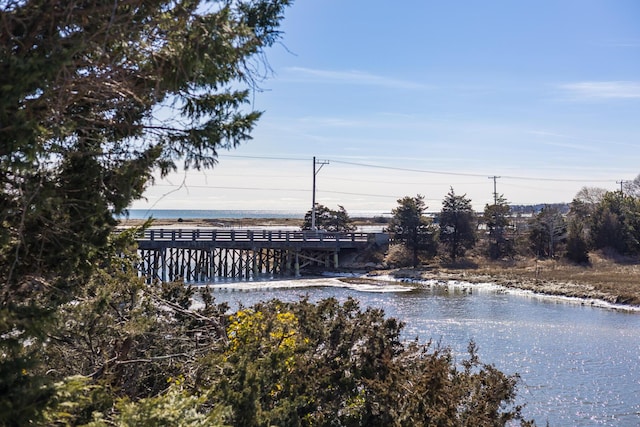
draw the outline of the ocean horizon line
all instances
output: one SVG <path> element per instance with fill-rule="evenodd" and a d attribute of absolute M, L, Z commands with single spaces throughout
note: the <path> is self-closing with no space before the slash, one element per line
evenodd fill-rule
<path fill-rule="evenodd" d="M 216 219 L 231 218 L 282 218 L 303 219 L 307 211 L 289 210 L 267 210 L 235 209 L 129 209 L 126 214 L 118 216 L 118 218 L 125 219 L 146 219 L 152 217 L 156 219 L 203 219 L 212 218 Z M 385 212 L 378 210 L 357 210 L 348 213 L 352 217 L 366 217 L 389 216 L 391 212 Z"/>

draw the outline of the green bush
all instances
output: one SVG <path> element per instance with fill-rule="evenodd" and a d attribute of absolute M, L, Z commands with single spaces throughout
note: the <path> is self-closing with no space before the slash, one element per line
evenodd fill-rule
<path fill-rule="evenodd" d="M 361 310 L 356 300 L 349 299 L 343 305 L 331 298 L 313 304 L 305 300 L 296 303 L 266 302 L 234 314 L 228 330 L 229 344 L 221 359 L 209 365 L 221 370 L 222 376 L 212 376 L 213 401 L 216 406 L 227 405 L 233 409 L 232 425 L 247 426 L 289 425 L 312 426 L 415 426 L 438 425 L 463 426 L 503 426 L 507 421 L 521 419 L 521 408 L 513 405 L 518 377 L 505 375 L 492 366 L 480 363 L 473 342 L 469 346 L 469 356 L 457 367 L 450 349 L 413 341 L 406 343 L 401 338 L 403 324 L 394 318 L 386 318 L 380 309 Z"/>
<path fill-rule="evenodd" d="M 387 318 L 381 309 L 361 309 L 357 301 L 350 298 L 342 304 L 332 298 L 313 303 L 306 300 L 290 303 L 274 300 L 257 304 L 228 315 L 206 297 L 202 308 L 192 311 L 177 303 L 192 291 L 173 287 L 171 292 L 159 290 L 152 300 L 163 305 L 156 320 L 149 320 L 149 312 L 129 310 L 126 322 L 107 316 L 116 325 L 102 331 L 94 330 L 93 341 L 106 343 L 102 352 L 116 355 L 96 374 L 66 377 L 60 383 L 46 413 L 47 424 L 100 426 L 105 425 L 151 426 L 169 423 L 173 425 L 302 426 L 502 426 L 512 420 L 520 420 L 522 425 L 532 425 L 521 418 L 521 407 L 514 405 L 518 375 L 507 376 L 492 366 L 480 363 L 474 343 L 469 344 L 468 358 L 457 364 L 450 349 L 414 341 L 404 342 L 402 336 L 403 324 L 394 318 Z M 58 360 L 60 370 L 64 362 L 73 367 L 88 355 L 86 346 L 67 347 L 64 360 Z M 128 337 L 141 347 L 130 346 L 124 356 L 120 346 Z M 145 293 L 141 293 L 136 305 L 145 306 Z"/>

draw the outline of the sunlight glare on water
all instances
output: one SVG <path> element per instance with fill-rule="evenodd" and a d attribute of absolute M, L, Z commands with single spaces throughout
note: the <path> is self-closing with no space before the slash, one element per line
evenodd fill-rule
<path fill-rule="evenodd" d="M 518 373 L 521 377 L 517 403 L 526 403 L 524 415 L 535 420 L 538 425 L 564 426 L 640 426 L 640 312 L 616 310 L 593 306 L 576 300 L 537 296 L 523 292 L 514 294 L 494 285 L 449 284 L 429 282 L 424 290 L 405 284 L 345 283 L 334 277 L 328 278 L 215 284 L 213 292 L 217 302 L 229 302 L 233 310 L 240 304 L 249 306 L 256 302 L 276 298 L 286 301 L 295 301 L 306 296 L 312 301 L 335 296 L 341 302 L 351 296 L 360 301 L 361 307 L 383 308 L 387 316 L 393 316 L 406 323 L 404 334 L 406 339 L 419 338 L 423 343 L 431 340 L 452 348 L 457 357 L 463 358 L 470 340 L 476 341 L 482 361 L 494 365 L 507 374 Z"/>

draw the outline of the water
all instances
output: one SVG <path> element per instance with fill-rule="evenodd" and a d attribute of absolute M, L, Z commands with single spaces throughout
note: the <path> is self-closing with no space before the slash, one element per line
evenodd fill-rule
<path fill-rule="evenodd" d="M 481 361 L 494 365 L 507 374 L 519 373 L 522 381 L 519 387 L 519 403 L 526 403 L 524 416 L 535 419 L 538 425 L 565 426 L 640 426 L 640 312 L 620 310 L 576 300 L 537 296 L 524 292 L 511 292 L 490 284 L 472 285 L 463 283 L 435 284 L 426 289 L 416 289 L 409 286 L 348 285 L 335 278 L 217 284 L 213 292 L 218 302 L 228 301 L 234 309 L 240 304 L 247 306 L 255 302 L 275 298 L 292 302 L 306 295 L 313 301 L 333 296 L 342 301 L 351 296 L 359 300 L 363 308 L 369 306 L 383 308 L 386 314 L 406 322 L 405 339 L 418 338 L 423 342 L 432 339 L 450 347 L 461 359 L 471 338 L 478 344 Z"/>
<path fill-rule="evenodd" d="M 144 209 L 130 209 L 127 215 L 122 216 L 122 218 L 139 219 L 146 219 L 150 217 L 158 219 L 202 219 L 231 218 L 235 219 L 240 218 L 253 218 L 257 219 L 270 218 L 289 218 L 300 219 L 304 218 L 305 212 L 301 211 L 279 210 L 189 210 L 167 209 L 154 209 L 150 210 Z M 389 212 L 365 210 L 367 211 L 349 211 L 350 217 L 363 217 L 390 216 Z"/>
<path fill-rule="evenodd" d="M 130 209 L 128 212 L 128 218 L 133 219 L 146 219 L 150 217 L 158 219 L 177 219 L 179 218 L 186 219 L 237 218 L 295 218 L 300 219 L 304 218 L 304 212 L 280 210 L 189 210 L 167 209 L 155 209 L 151 210 L 143 209 Z"/>

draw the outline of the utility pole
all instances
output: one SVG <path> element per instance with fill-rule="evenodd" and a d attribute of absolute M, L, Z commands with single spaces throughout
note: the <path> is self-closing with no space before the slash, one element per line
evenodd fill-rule
<path fill-rule="evenodd" d="M 311 229 L 315 231 L 316 229 L 316 175 L 322 168 L 325 164 L 329 164 L 329 161 L 317 161 L 315 155 L 313 158 L 313 179 L 312 202 L 312 218 Z M 317 165 L 321 166 L 316 169 Z"/>
<path fill-rule="evenodd" d="M 620 191 L 622 195 L 624 195 L 624 191 L 623 186 L 625 183 L 632 182 L 628 180 L 619 180 L 621 181 L 616 181 L 616 183 L 620 184 Z"/>
<path fill-rule="evenodd" d="M 494 205 L 497 205 L 497 186 L 496 181 L 498 178 L 502 178 L 499 176 L 490 176 L 492 177 L 488 177 L 488 179 L 493 179 L 494 191 L 493 190 L 494 200 Z"/>

